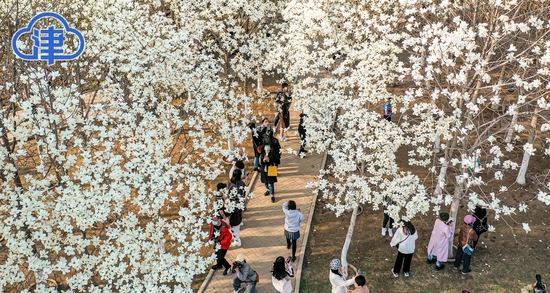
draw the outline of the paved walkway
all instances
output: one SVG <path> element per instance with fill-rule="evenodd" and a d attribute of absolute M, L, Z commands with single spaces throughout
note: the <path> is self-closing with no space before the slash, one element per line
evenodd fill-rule
<path fill-rule="evenodd" d="M 297 133 L 299 118 L 299 113 L 291 112 L 291 130 L 287 132 L 288 141 L 283 142 L 277 137 L 284 151 L 279 168 L 278 181 L 275 185 L 275 192 L 276 202 L 272 203 L 269 196 L 263 196 L 266 189 L 258 177 L 252 188 L 254 196 L 249 202 L 246 210 L 243 214 L 243 220 L 244 224 L 241 229 L 242 248 L 229 248 L 226 258 L 231 264 L 238 254 L 244 254 L 250 266 L 260 274 L 260 280 L 256 287 L 256 293 L 276 293 L 271 283 L 271 270 L 274 260 L 279 256 L 288 257 L 292 251 L 287 249 L 284 234 L 284 214 L 282 210 L 282 204 L 291 199 L 295 201 L 306 218 L 301 227 L 301 236 L 297 243 L 298 247 L 296 253 L 297 259 L 293 264 L 296 274 L 295 282 L 293 286 L 295 291 L 299 285 L 299 279 L 305 246 L 304 240 L 307 236 L 308 225 L 311 216 L 310 211 L 314 197 L 311 189 L 306 189 L 306 184 L 310 182 L 315 181 L 322 163 L 323 156 L 315 153 L 309 154 L 302 158 L 296 155 L 288 154 L 288 147 L 298 152 L 300 141 Z M 210 272 L 199 292 L 218 293 L 229 293 L 233 292 L 232 284 L 235 274 L 223 276 L 221 270 Z M 252 161 L 247 163 L 247 171 L 253 167 Z"/>

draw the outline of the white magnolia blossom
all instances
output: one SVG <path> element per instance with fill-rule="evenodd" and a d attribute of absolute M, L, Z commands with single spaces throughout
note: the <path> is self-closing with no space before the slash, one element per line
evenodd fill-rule
<path fill-rule="evenodd" d="M 527 209 L 527 201 L 511 207 L 501 201 L 510 191 L 509 170 L 524 169 L 530 160 L 516 160 L 514 154 L 522 150 L 530 156 L 550 155 L 548 138 L 536 139 L 547 130 L 548 90 L 550 55 L 547 40 L 549 18 L 542 1 L 480 1 L 474 11 L 469 3 L 423 0 L 342 2 L 334 0 L 250 1 L 199 0 L 195 1 L 74 1 L 61 5 L 42 0 L 19 6 L 8 0 L 0 4 L 6 31 L 15 31 L 38 11 L 56 10 L 84 34 L 88 44 L 80 59 L 49 66 L 15 59 L 10 50 L 3 50 L 0 90 L 0 180 L 2 187 L 0 232 L 6 240 L 7 257 L 0 262 L 0 290 L 25 291 L 35 283 L 37 292 L 47 292 L 46 279 L 54 278 L 72 291 L 191 292 L 192 277 L 205 271 L 213 257 L 199 253 L 207 246 L 205 226 L 212 212 L 214 192 L 207 187 L 222 171 L 221 159 L 246 158 L 244 149 L 236 146 L 250 138 L 247 122 L 254 120 L 249 83 L 253 79 L 260 87 L 263 74 L 276 74 L 292 85 L 295 110 L 304 111 L 308 146 L 318 152 L 328 152 L 332 161 L 313 184 L 338 215 L 362 205 L 378 210 L 387 195 L 395 202 L 387 211 L 396 219 L 410 220 L 421 214 L 456 208 L 463 199 L 470 210 L 479 204 L 493 211 L 496 219 Z M 394 108 L 392 122 L 382 119 L 382 104 L 391 97 Z M 536 199 L 548 205 L 550 184 L 543 181 Z M 21 51 L 32 48 L 24 39 L 17 43 Z M 400 83 L 405 90 L 393 90 L 391 85 Z M 9 49 L 9 41 L 5 37 L 0 45 Z M 67 50 L 74 50 L 74 42 L 68 41 Z M 542 117 L 540 127 L 532 117 Z"/>
<path fill-rule="evenodd" d="M 63 4 L 40 0 L 21 6 L 12 1 L 1 2 L 0 9 L 4 25 L 12 31 L 27 23 L 35 11 L 54 11 L 61 14 L 85 36 L 87 46 L 79 60 L 60 62 L 48 67 L 39 62 L 16 60 L 10 50 L 4 50 L 0 58 L 5 67 L 1 74 L 0 132 L 3 138 L 0 149 L 0 181 L 2 192 L 0 200 L 0 233 L 6 242 L 5 256 L 0 263 L 0 290 L 24 291 L 36 284 L 35 292 L 48 292 L 45 279 L 54 279 L 62 289 L 87 292 L 192 292 L 191 283 L 195 275 L 205 272 L 214 257 L 203 253 L 203 248 L 212 246 L 207 240 L 207 224 L 213 212 L 212 201 L 214 193 L 208 186 L 223 170 L 222 158 L 245 157 L 243 149 L 235 146 L 250 139 L 247 124 L 252 114 L 252 97 L 239 87 L 246 78 L 257 77 L 269 67 L 260 61 L 278 40 L 266 35 L 279 33 L 275 24 L 279 9 L 275 4 L 258 1 L 233 1 L 230 6 L 218 1 L 75 1 Z M 21 50 L 29 50 L 31 43 L 24 40 L 17 44 Z M 9 38 L 4 38 L 0 46 L 9 48 Z"/>

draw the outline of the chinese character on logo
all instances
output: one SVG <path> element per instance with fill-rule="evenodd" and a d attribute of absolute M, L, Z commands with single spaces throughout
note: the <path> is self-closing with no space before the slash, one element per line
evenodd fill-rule
<path fill-rule="evenodd" d="M 17 31 L 12 38 L 12 47 L 16 56 L 24 60 L 47 60 L 48 65 L 54 64 L 56 60 L 72 60 L 78 58 L 83 52 L 85 44 L 83 36 L 78 30 L 70 27 L 65 19 L 59 14 L 51 12 L 44 12 L 33 17 L 27 26 Z M 31 39 L 33 43 L 31 54 L 25 54 L 18 49 L 17 43 L 23 34 L 31 33 L 32 30 L 32 34 Z M 74 54 L 65 54 L 64 47 L 67 35 L 74 34 L 78 39 L 78 48 Z M 45 18 L 55 18 L 64 26 L 60 29 L 52 25 L 44 29 L 33 28 L 34 24 L 39 20 Z"/>

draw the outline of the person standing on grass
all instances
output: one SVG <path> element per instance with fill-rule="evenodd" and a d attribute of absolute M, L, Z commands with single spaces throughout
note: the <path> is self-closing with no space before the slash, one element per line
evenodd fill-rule
<path fill-rule="evenodd" d="M 385 196 L 384 197 L 383 204 L 383 208 L 384 214 L 383 223 L 381 232 L 382 236 L 385 236 L 387 231 L 390 237 L 393 237 L 393 231 L 394 219 L 390 217 L 389 213 L 388 212 L 388 207 L 392 205 L 394 205 L 394 203 L 391 197 L 387 195 Z M 389 226 L 387 226 L 388 224 L 389 222 Z"/>
<path fill-rule="evenodd" d="M 476 219 L 473 225 L 473 227 L 477 235 L 477 239 L 473 242 L 473 246 L 471 247 L 475 248 L 477 245 L 480 236 L 487 231 L 488 231 L 487 216 L 487 210 L 484 208 L 478 205 L 477 204 L 473 214 L 473 215 Z"/>
<path fill-rule="evenodd" d="M 388 98 L 385 102 L 383 106 L 383 115 L 384 119 L 391 122 L 391 118 L 393 113 L 393 110 L 391 102 L 391 98 Z"/>
<path fill-rule="evenodd" d="M 304 215 L 302 214 L 301 209 L 297 208 L 295 201 L 290 200 L 282 205 L 282 209 L 285 215 L 284 232 L 286 239 L 287 245 L 287 249 L 292 248 L 292 261 L 295 262 L 296 258 L 297 239 L 299 239 L 300 235 L 300 223 L 304 221 L 305 219 Z"/>
<path fill-rule="evenodd" d="M 228 223 L 220 219 L 218 215 L 212 216 L 209 232 L 209 236 L 208 240 L 214 242 L 216 253 L 216 265 L 212 266 L 212 270 L 222 269 L 220 268 L 224 267 L 223 275 L 227 275 L 228 271 L 231 266 L 225 258 L 225 256 L 231 244 L 232 236 L 231 232 L 229 231 L 230 227 Z M 218 244 L 221 246 L 218 248 Z"/>
<path fill-rule="evenodd" d="M 390 246 L 393 247 L 397 246 L 398 252 L 396 260 L 394 266 L 391 270 L 394 277 L 398 278 L 403 264 L 403 272 L 405 277 L 410 277 L 410 268 L 415 247 L 415 242 L 418 237 L 417 231 L 410 221 L 403 222 L 403 226 L 397 229 L 390 243 Z"/>
<path fill-rule="evenodd" d="M 279 128 L 280 130 L 280 136 L 282 141 L 287 141 L 287 137 L 284 134 L 285 130 L 290 126 L 290 114 L 289 110 L 292 102 L 292 97 L 288 87 L 288 83 L 283 83 L 281 91 L 278 92 L 275 101 L 277 108 L 277 114 L 274 121 L 274 127 L 280 122 Z"/>
<path fill-rule="evenodd" d="M 468 214 L 464 218 L 464 222 L 460 228 L 459 241 L 458 245 L 454 264 L 454 268 L 458 270 L 463 259 L 463 265 L 462 274 L 467 275 L 471 273 L 470 265 L 472 254 L 468 254 L 464 252 L 463 247 L 467 245 L 473 246 L 473 242 L 477 240 L 477 235 L 473 229 L 473 225 L 476 219 L 473 215 Z"/>
<path fill-rule="evenodd" d="M 366 285 L 366 279 L 363 275 L 359 275 L 354 278 L 354 283 L 355 289 L 353 290 L 348 290 L 347 293 L 371 293 Z"/>
<path fill-rule="evenodd" d="M 345 271 L 339 259 L 333 259 L 330 263 L 330 267 L 329 278 L 332 288 L 332 293 L 347 293 L 347 287 L 353 285 L 356 280 L 353 278 L 346 280 L 344 276 Z"/>
<path fill-rule="evenodd" d="M 277 293 L 291 293 L 293 289 L 292 286 L 291 277 L 294 277 L 294 271 L 292 266 L 290 263 L 290 259 L 285 260 L 283 256 L 278 256 L 273 264 L 272 273 L 272 283 Z"/>
<path fill-rule="evenodd" d="M 263 194 L 266 196 L 271 195 L 271 200 L 274 204 L 275 200 L 275 190 L 274 185 L 277 181 L 277 176 L 269 176 L 268 171 L 270 166 L 278 166 L 280 163 L 281 154 L 280 153 L 281 148 L 279 143 L 277 139 L 273 137 L 273 131 L 267 131 L 264 137 L 264 143 L 262 152 L 260 156 L 261 162 L 261 182 L 265 184 L 267 191 Z"/>
<path fill-rule="evenodd" d="M 444 268 L 443 262 L 446 262 L 448 259 L 448 255 L 450 240 L 453 234 L 452 221 L 453 220 L 449 221 L 449 213 L 442 212 L 439 217 L 435 221 L 434 225 L 429 242 L 428 247 L 428 257 L 427 261 L 429 264 L 436 263 L 436 270 L 438 271 Z"/>

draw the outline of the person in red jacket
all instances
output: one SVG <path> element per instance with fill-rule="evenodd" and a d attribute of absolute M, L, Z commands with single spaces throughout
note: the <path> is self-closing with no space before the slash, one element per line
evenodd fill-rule
<path fill-rule="evenodd" d="M 216 251 L 217 263 L 212 267 L 213 271 L 224 267 L 223 275 L 227 275 L 228 271 L 231 266 L 225 258 L 225 256 L 231 244 L 232 239 L 232 235 L 230 231 L 230 227 L 228 223 L 220 219 L 218 215 L 213 216 L 210 226 L 209 235 L 208 241 L 214 241 Z M 221 246 L 218 248 L 218 244 Z"/>

